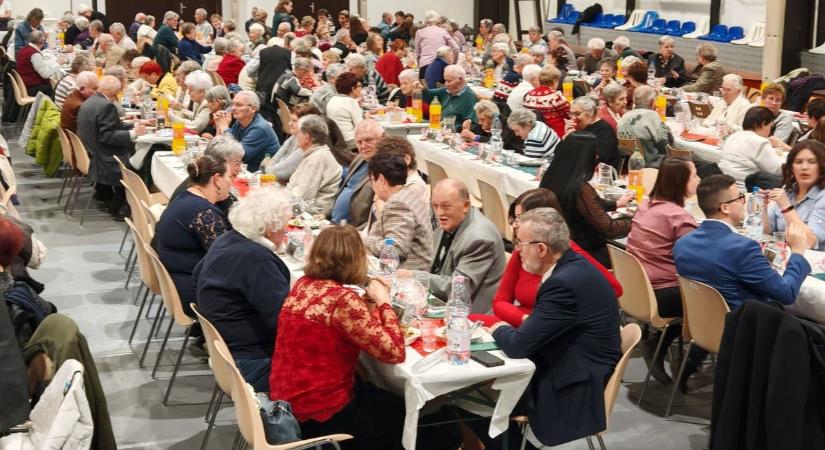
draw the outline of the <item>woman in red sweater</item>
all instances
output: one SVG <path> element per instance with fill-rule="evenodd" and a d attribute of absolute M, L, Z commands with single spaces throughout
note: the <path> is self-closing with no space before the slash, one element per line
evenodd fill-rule
<path fill-rule="evenodd" d="M 544 122 L 560 137 L 565 135 L 565 121 L 570 118 L 570 104 L 562 92 L 558 87 L 560 82 L 561 72 L 552 65 L 548 65 L 539 73 L 539 81 L 540 85 L 526 94 L 522 105 L 526 108 L 540 112 L 544 118 Z"/>
<path fill-rule="evenodd" d="M 229 42 L 228 51 L 218 65 L 216 71 L 224 81 L 227 86 L 231 84 L 237 84 L 240 72 L 244 68 L 245 64 L 242 58 L 244 51 L 244 44 L 236 40 L 232 39 Z"/>
<path fill-rule="evenodd" d="M 471 315 L 471 320 L 481 320 L 488 326 L 498 321 L 504 321 L 515 327 L 520 326 L 534 308 L 538 291 L 541 283 L 541 276 L 527 272 L 523 269 L 519 251 L 515 250 L 512 254 L 504 271 L 499 287 L 493 300 L 493 310 L 494 316 L 484 315 Z M 514 237 L 518 228 L 518 219 L 523 213 L 536 208 L 548 207 L 561 211 L 558 199 L 553 192 L 547 189 L 540 188 L 527 191 L 520 195 L 511 205 L 509 215 L 513 228 Z M 612 273 L 599 263 L 588 253 L 571 240 L 570 243 L 571 249 L 586 259 L 600 271 L 612 286 L 617 297 L 622 296 L 622 287 Z"/>
<path fill-rule="evenodd" d="M 291 404 L 305 439 L 335 433 L 351 434 L 356 439 L 342 443 L 343 449 L 400 449 L 404 417 L 404 404 L 402 399 L 357 378 L 356 365 L 361 351 L 382 362 L 392 364 L 404 362 L 406 353 L 403 335 L 397 318 L 391 307 L 388 287 L 377 280 L 370 280 L 364 297 L 344 285 L 364 285 L 367 281 L 367 267 L 366 250 L 356 229 L 351 226 L 333 226 L 322 231 L 313 244 L 305 269 L 305 276 L 299 279 L 286 299 L 280 313 L 270 376 L 270 397 L 275 400 L 285 400 Z"/>
<path fill-rule="evenodd" d="M 387 84 L 393 84 L 397 86 L 401 84 L 399 80 L 398 76 L 404 69 L 402 58 L 406 57 L 407 53 L 407 44 L 404 40 L 396 39 L 389 44 L 389 51 L 380 56 L 375 65 L 375 70 L 380 74 Z"/>

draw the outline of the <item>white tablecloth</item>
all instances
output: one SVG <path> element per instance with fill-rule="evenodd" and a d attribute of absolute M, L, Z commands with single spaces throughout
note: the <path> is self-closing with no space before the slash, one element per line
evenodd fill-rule
<path fill-rule="evenodd" d="M 539 182 L 534 176 L 515 168 L 494 164 L 483 163 L 476 156 L 466 152 L 459 152 L 451 150 L 448 146 L 427 141 L 422 141 L 417 137 L 408 137 L 416 152 L 416 158 L 420 161 L 431 161 L 442 166 L 449 176 L 463 181 L 474 196 L 480 197 L 477 179 L 482 180 L 494 186 L 505 196 L 514 199 L 524 192 L 538 187 Z M 427 168 L 425 164 L 419 162 L 419 169 L 427 173 Z"/>
<path fill-rule="evenodd" d="M 171 128 L 167 131 L 165 131 L 160 134 L 154 133 L 148 133 L 138 137 L 135 140 L 135 154 L 130 158 L 130 162 L 133 168 L 137 170 L 141 169 L 146 156 L 152 145 L 162 143 L 171 145 L 172 139 Z M 197 135 L 187 134 L 184 136 L 186 143 L 192 143 L 196 142 L 201 138 Z"/>
<path fill-rule="evenodd" d="M 380 363 L 369 357 L 361 358 L 372 380 L 378 381 L 387 388 L 404 396 L 406 413 L 402 443 L 405 449 L 412 450 L 416 448 L 416 443 L 419 413 L 428 400 L 487 381 L 494 380 L 491 388 L 500 392 L 492 413 L 489 434 L 493 438 L 506 431 L 509 425 L 509 416 L 525 390 L 535 370 L 535 365 L 528 359 L 509 359 L 500 351 L 489 352 L 506 361 L 503 366 L 486 368 L 472 360 L 466 366 L 453 366 L 448 364 L 442 351 L 427 357 L 437 361 L 434 365 L 425 364 L 417 366 L 424 358 L 414 349 L 407 347 L 405 363 L 396 365 Z"/>
<path fill-rule="evenodd" d="M 801 316 L 803 316 L 821 323 L 825 323 L 825 281 L 809 276 L 807 276 L 801 287 L 795 303 L 789 306 L 788 309 Z"/>
<path fill-rule="evenodd" d="M 380 120 L 379 122 L 382 126 L 388 135 L 398 136 L 417 135 L 421 135 L 422 130 L 429 127 L 429 123 L 425 122 L 409 123 L 392 123 L 386 120 Z"/>
<path fill-rule="evenodd" d="M 718 163 L 721 159 L 721 148 L 703 143 L 698 141 L 687 141 L 678 136 L 674 136 L 674 146 L 679 149 L 688 150 L 692 150 L 695 159 L 713 163 Z"/>
<path fill-rule="evenodd" d="M 182 160 L 169 151 L 160 151 L 154 153 L 151 164 L 151 173 L 154 184 L 157 188 L 169 198 L 171 198 L 172 194 L 175 190 L 187 177 L 187 173 Z"/>
<path fill-rule="evenodd" d="M 492 99 L 494 93 L 494 89 L 480 86 L 470 86 L 473 91 L 479 99 Z"/>

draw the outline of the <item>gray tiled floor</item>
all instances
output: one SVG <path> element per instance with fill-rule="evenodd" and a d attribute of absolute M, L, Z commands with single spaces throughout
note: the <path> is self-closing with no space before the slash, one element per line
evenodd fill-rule
<path fill-rule="evenodd" d="M 148 322 L 143 320 L 133 345 L 126 343 L 137 308 L 133 303 L 136 287 L 134 283 L 125 291 L 124 257 L 117 254 L 125 225 L 111 220 L 97 211 L 90 211 L 84 226 L 79 226 L 79 213 L 69 218 L 56 203 L 61 181 L 46 178 L 31 157 L 24 154 L 17 144 L 18 129 L 7 125 L 0 129 L 11 145 L 15 171 L 18 178 L 21 216 L 34 227 L 39 237 L 48 247 L 48 254 L 43 266 L 32 275 L 48 286 L 42 295 L 57 305 L 59 310 L 73 318 L 87 337 L 102 379 L 118 443 L 121 449 L 199 449 L 206 426 L 203 418 L 214 384 L 206 365 L 198 363 L 187 354 L 167 408 L 161 402 L 173 362 L 182 340 L 182 331 L 176 328 L 156 380 L 150 378 L 151 369 L 159 344 L 152 345 L 147 359 L 150 369 L 139 369 L 137 362 L 149 328 Z M 604 440 L 609 449 L 706 449 L 707 445 L 711 376 L 703 373 L 692 385 L 701 388 L 686 397 L 677 396 L 676 419 L 703 424 L 664 421 L 662 417 L 669 389 L 652 381 L 641 409 L 635 405 L 645 372 L 643 360 L 637 356 L 631 360 Z M 230 448 L 235 433 L 234 412 L 230 405 L 221 410 L 208 449 Z M 588 445 L 582 440 L 557 448 L 568 449 L 585 449 Z M 85 204 L 87 189 L 81 197 L 81 204 Z"/>

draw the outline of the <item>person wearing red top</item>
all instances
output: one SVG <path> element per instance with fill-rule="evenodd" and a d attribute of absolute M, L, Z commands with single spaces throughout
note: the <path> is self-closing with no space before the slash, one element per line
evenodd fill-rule
<path fill-rule="evenodd" d="M 544 122 L 559 136 L 565 136 L 565 122 L 569 117 L 570 105 L 566 98 L 561 91 L 557 89 L 561 74 L 559 70 L 552 65 L 548 65 L 539 73 L 539 82 L 540 86 L 530 91 L 524 96 L 523 107 L 540 112 L 544 118 Z"/>
<path fill-rule="evenodd" d="M 598 116 L 612 127 L 616 132 L 618 122 L 624 114 L 626 110 L 627 98 L 627 90 L 621 85 L 617 83 L 613 83 L 606 86 L 602 91 L 605 104 L 599 108 Z"/>
<path fill-rule="evenodd" d="M 509 260 L 493 300 L 493 315 L 471 315 L 470 320 L 481 320 L 487 327 L 502 320 L 515 327 L 519 327 L 527 316 L 531 314 L 535 305 L 538 291 L 542 277 L 527 271 L 523 268 L 519 250 L 515 250 Z M 558 200 L 553 192 L 547 189 L 540 188 L 527 191 L 520 195 L 511 205 L 509 215 L 513 228 L 513 233 L 515 237 L 519 224 L 518 219 L 523 213 L 536 208 L 547 207 L 561 211 Z M 570 247 L 573 251 L 583 257 L 597 268 L 605 277 L 612 287 L 617 297 L 621 296 L 623 292 L 622 287 L 612 273 L 596 260 L 588 253 L 571 240 Z"/>
<path fill-rule="evenodd" d="M 408 44 L 402 39 L 396 39 L 389 44 L 389 50 L 378 59 L 375 65 L 375 69 L 383 78 L 387 84 L 401 85 L 398 76 L 404 69 L 404 66 L 402 62 L 402 58 L 406 57 Z"/>
<path fill-rule="evenodd" d="M 661 162 L 656 181 L 648 199 L 642 202 L 634 216 L 627 243 L 627 251 L 639 260 L 649 279 L 656 299 L 659 315 L 664 318 L 681 317 L 683 308 L 673 255 L 673 248 L 676 241 L 697 228 L 697 223 L 691 214 L 684 209 L 685 199 L 695 196 L 699 181 L 693 161 L 677 158 L 666 158 Z M 681 333 L 681 324 L 673 324 L 666 329 L 663 336 L 655 332 L 643 344 L 643 354 L 650 363 L 651 374 L 657 381 L 668 385 L 672 380 L 664 370 L 663 361 L 671 342 Z M 658 341 L 662 343 L 660 352 L 654 355 Z"/>
<path fill-rule="evenodd" d="M 388 286 L 377 280 L 370 280 L 364 298 L 345 285 L 364 285 L 367 281 L 366 251 L 358 232 L 353 226 L 335 226 L 324 229 L 314 241 L 302 278 L 298 280 L 285 301 L 278 319 L 278 327 L 269 382 L 271 399 L 288 401 L 302 429 L 304 439 L 342 432 L 353 435 L 355 440 L 342 443 L 343 449 L 401 449 L 401 439 L 405 414 L 403 400 L 356 377 L 356 366 L 361 350 L 383 363 L 394 364 L 404 362 L 406 354 L 403 333 L 391 306 Z"/>
<path fill-rule="evenodd" d="M 218 65 L 216 71 L 224 81 L 227 86 L 238 83 L 239 74 L 241 70 L 243 70 L 245 63 L 241 58 L 244 52 L 244 44 L 239 41 L 233 39 L 229 41 L 228 51 Z"/>

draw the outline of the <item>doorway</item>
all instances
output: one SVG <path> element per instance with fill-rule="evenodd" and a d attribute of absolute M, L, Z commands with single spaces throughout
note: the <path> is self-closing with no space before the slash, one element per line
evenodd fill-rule
<path fill-rule="evenodd" d="M 221 0 L 142 0 L 139 4 L 140 11 L 155 17 L 156 21 L 156 28 L 160 26 L 163 22 L 163 16 L 166 11 L 174 11 L 181 15 L 181 23 L 185 21 L 190 22 L 194 22 L 194 11 L 198 8 L 203 8 L 207 10 L 208 15 L 215 13 L 221 13 Z M 106 1 L 106 13 L 111 22 L 120 22 L 128 29 L 133 22 L 136 12 L 135 4 L 127 1 Z"/>

